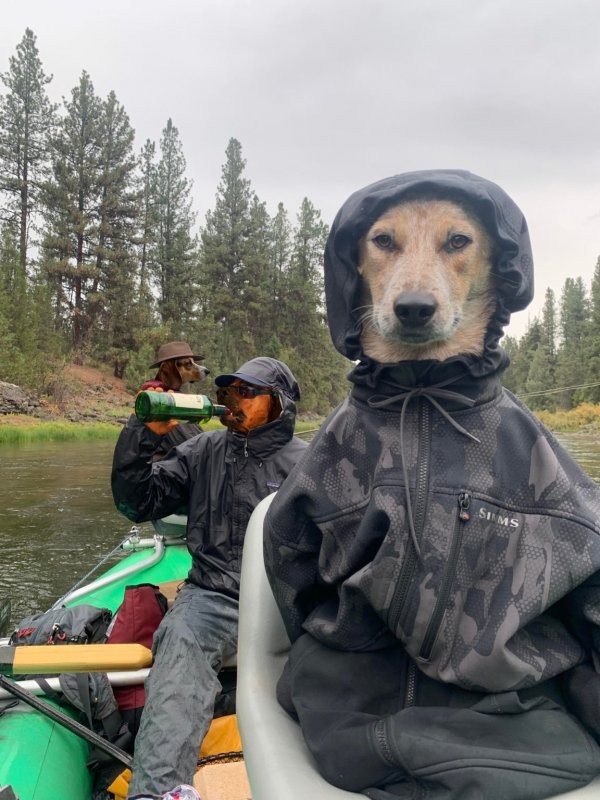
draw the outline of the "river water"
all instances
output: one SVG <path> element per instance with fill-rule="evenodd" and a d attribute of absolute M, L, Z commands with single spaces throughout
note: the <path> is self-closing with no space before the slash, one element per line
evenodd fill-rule
<path fill-rule="evenodd" d="M 124 540 L 132 524 L 115 510 L 110 489 L 110 470 L 114 441 L 101 442 L 47 443 L 0 447 L 0 602 L 8 596 L 12 603 L 11 627 L 27 614 L 46 609 Z M 560 440 L 593 479 L 600 483 L 600 435 L 578 434 L 561 434 Z M 140 526 L 142 532 L 151 537 L 154 531 L 150 524 Z M 114 554 L 107 563 L 114 561 Z"/>

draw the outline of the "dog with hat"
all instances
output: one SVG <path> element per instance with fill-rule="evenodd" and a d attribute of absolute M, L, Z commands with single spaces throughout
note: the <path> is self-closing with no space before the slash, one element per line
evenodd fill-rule
<path fill-rule="evenodd" d="M 202 381 L 210 372 L 208 368 L 199 363 L 203 356 L 194 354 L 189 344 L 183 341 L 174 341 L 161 345 L 158 350 L 156 361 L 150 365 L 151 369 L 158 368 L 154 379 L 145 382 L 143 389 L 170 391 L 179 391 L 184 384 Z"/>

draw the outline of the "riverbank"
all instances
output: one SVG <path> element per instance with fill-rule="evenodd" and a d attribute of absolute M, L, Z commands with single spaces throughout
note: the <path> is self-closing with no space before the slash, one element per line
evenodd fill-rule
<path fill-rule="evenodd" d="M 586 403 L 580 405 L 573 409 L 566 411 L 558 411 L 554 412 L 546 411 L 539 411 L 535 413 L 539 418 L 549 429 L 558 433 L 572 433 L 576 432 L 589 433 L 600 433 L 600 405 Z"/>
<path fill-rule="evenodd" d="M 34 410 L 28 414 L 14 413 L 0 414 L 0 444 L 20 444 L 51 441 L 115 440 L 133 408 L 134 395 L 126 390 L 123 382 L 105 371 L 87 366 L 70 365 L 65 367 L 51 395 L 40 395 L 30 407 Z M 296 425 L 296 432 L 301 433 L 317 429 L 322 420 L 313 418 L 302 419 L 301 414 Z M 218 420 L 211 420 L 202 427 L 206 430 L 223 428 Z"/>
<path fill-rule="evenodd" d="M 67 365 L 53 384 L 51 393 L 36 397 L 32 412 L 26 414 L 14 413 L 0 414 L 0 444 L 15 444 L 40 441 L 66 441 L 115 439 L 133 408 L 134 395 L 127 391 L 122 380 L 115 378 L 108 371 L 87 366 Z M 568 411 L 540 411 L 536 414 L 550 430 L 559 433 L 600 433 L 600 406 L 587 403 Z M 297 433 L 317 429 L 322 421 L 311 416 L 305 417 L 300 413 L 296 428 Z M 205 429 L 221 428 L 217 420 L 208 422 Z"/>

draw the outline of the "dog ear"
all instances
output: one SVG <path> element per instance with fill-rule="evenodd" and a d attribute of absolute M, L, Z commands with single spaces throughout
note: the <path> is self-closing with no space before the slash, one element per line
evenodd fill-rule
<path fill-rule="evenodd" d="M 157 378 L 169 388 L 177 391 L 181 388 L 182 382 L 180 374 L 175 362 L 175 360 L 169 360 L 161 363 L 158 369 Z"/>

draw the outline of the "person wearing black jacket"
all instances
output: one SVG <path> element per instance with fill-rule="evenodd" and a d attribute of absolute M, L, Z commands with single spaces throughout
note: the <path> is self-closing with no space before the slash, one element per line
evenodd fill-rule
<path fill-rule="evenodd" d="M 160 518 L 187 508 L 187 545 L 193 559 L 188 578 L 155 635 L 153 645 L 154 663 L 147 682 L 147 698 L 136 742 L 129 798 L 155 798 L 179 784 L 192 782 L 200 744 L 210 724 L 220 684 L 217 675 L 222 664 L 236 652 L 240 571 L 245 528 L 255 505 L 267 495 L 277 490 L 304 450 L 306 443 L 293 436 L 299 387 L 288 366 L 272 358 L 257 357 L 242 365 L 237 372 L 216 377 L 218 401 L 228 406 L 231 413 L 221 419 L 227 430 L 208 431 L 170 450 L 163 460 L 152 463 L 152 457 L 162 438 L 132 415 L 119 436 L 113 459 L 112 488 L 116 509 L 135 522 Z"/>

